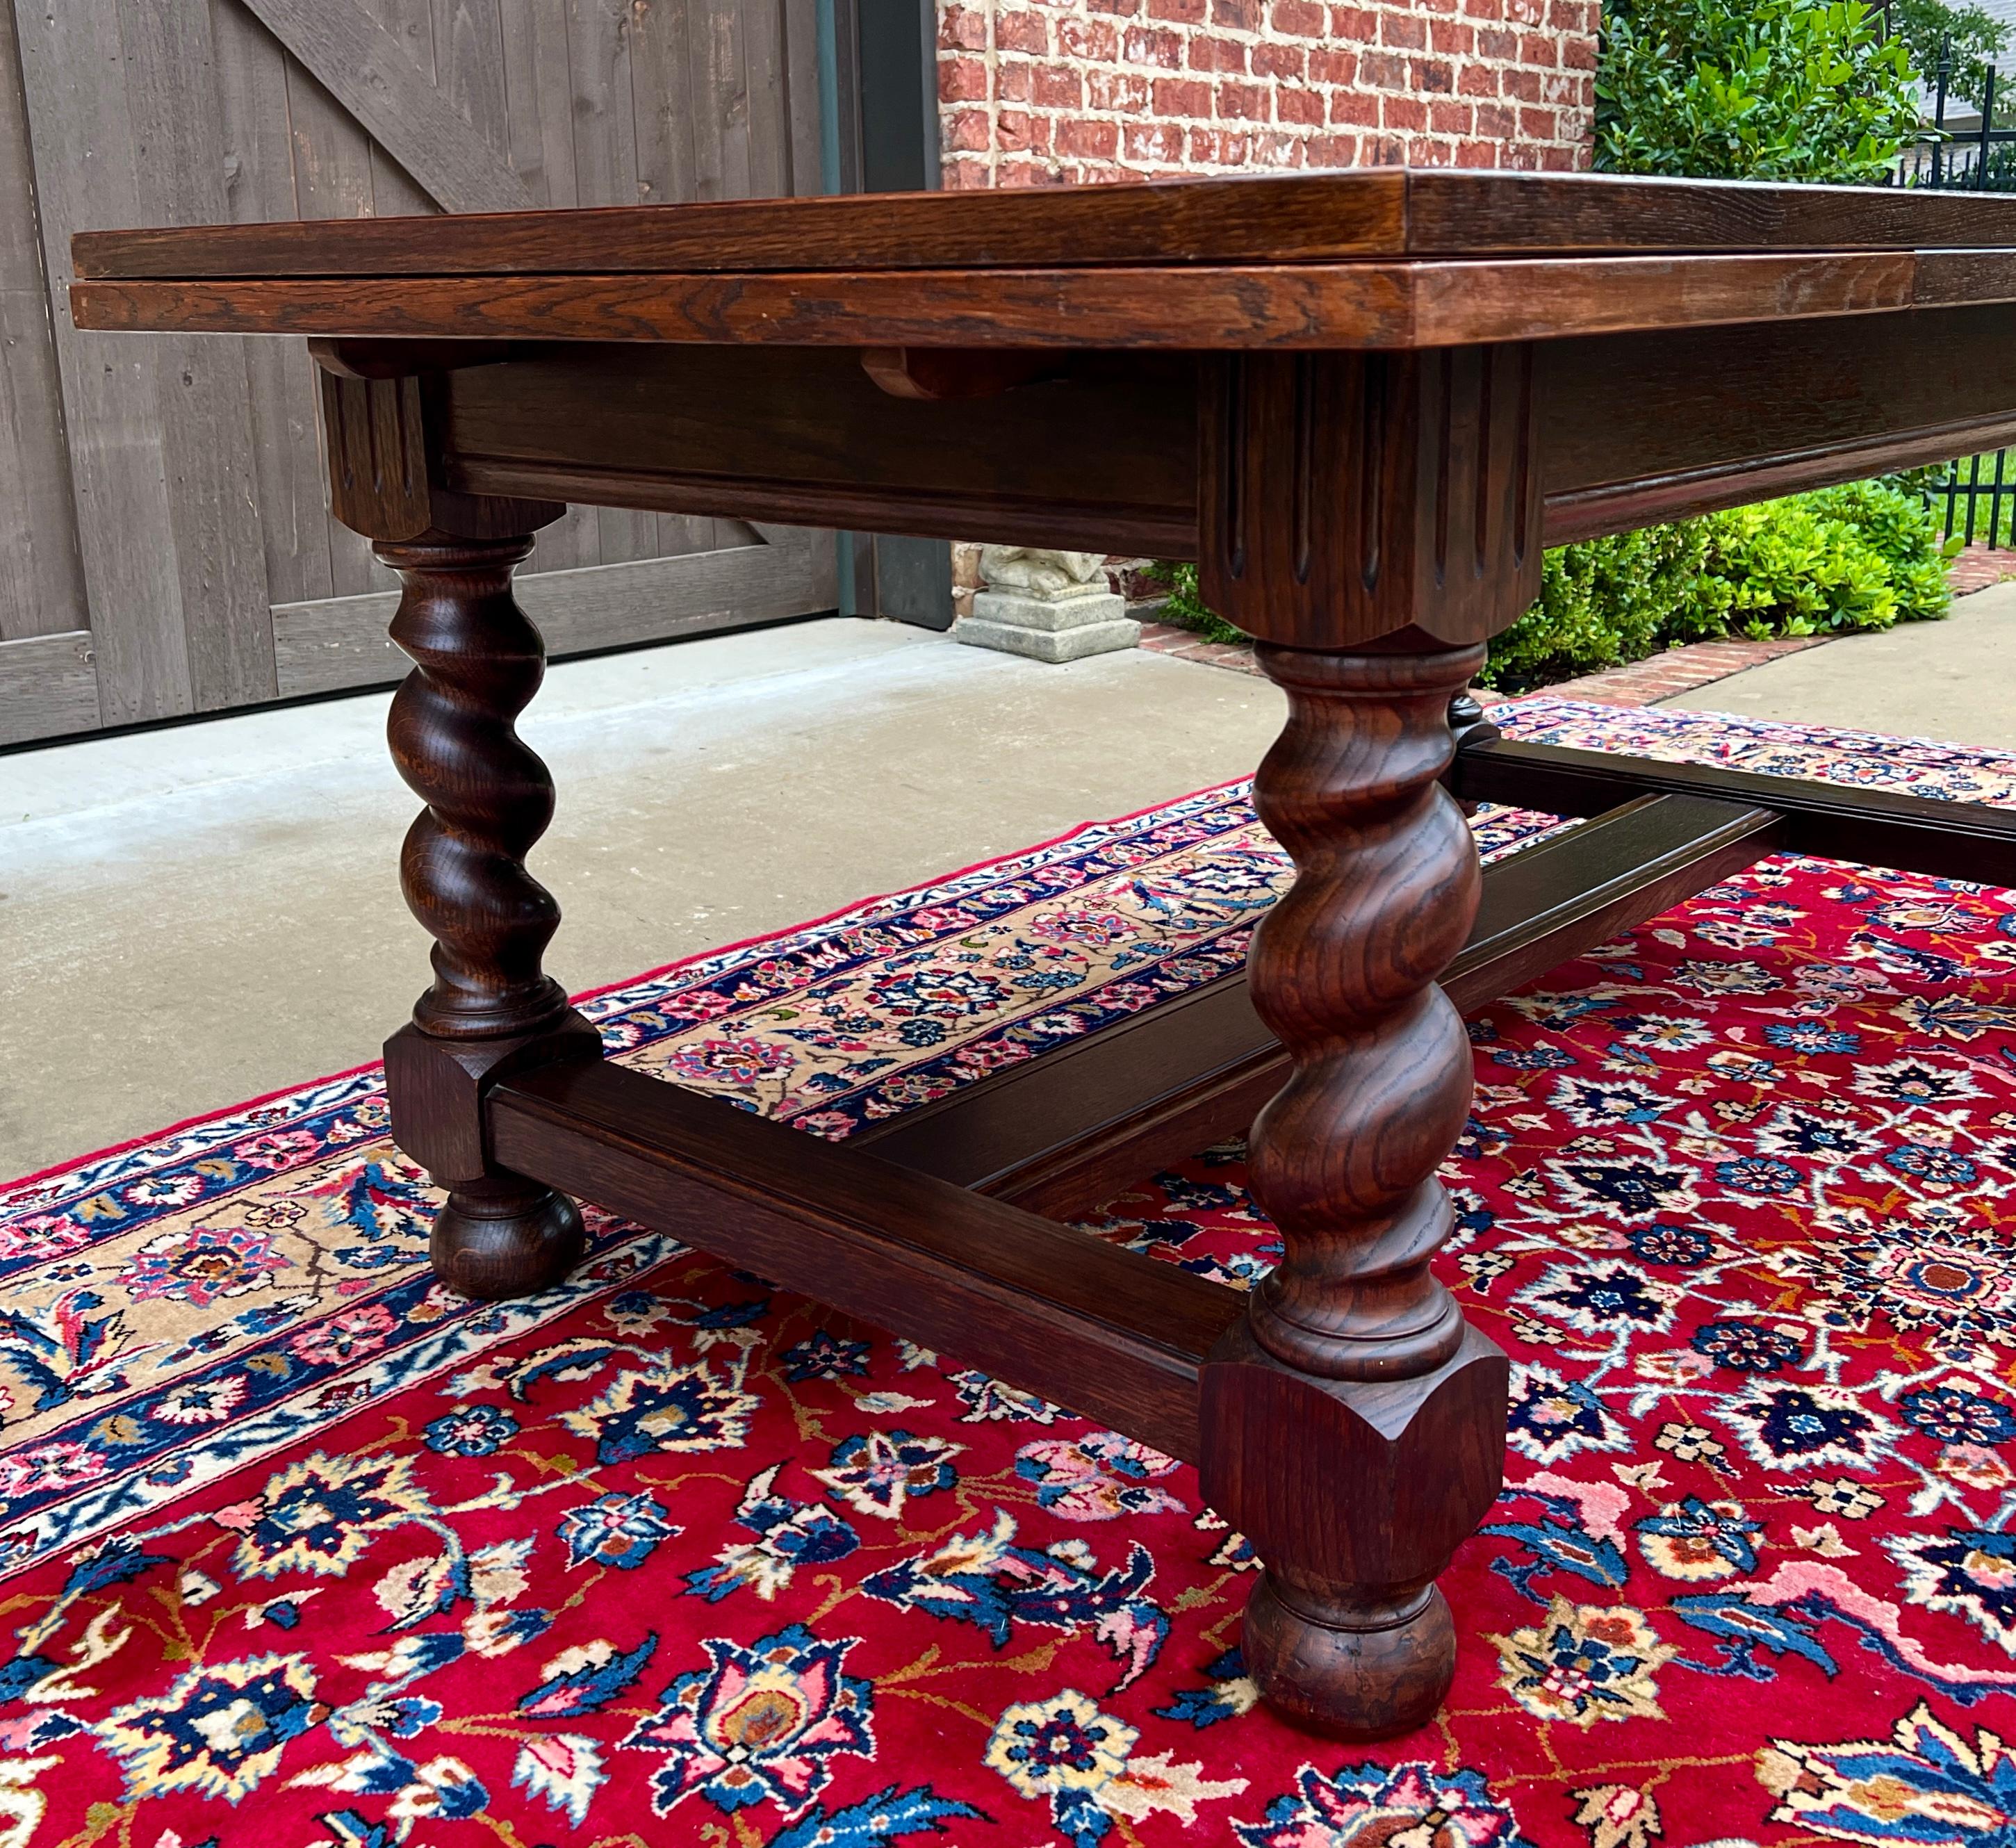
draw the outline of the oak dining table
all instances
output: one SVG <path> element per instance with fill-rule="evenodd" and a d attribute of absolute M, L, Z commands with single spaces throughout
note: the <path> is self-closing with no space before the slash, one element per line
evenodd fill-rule
<path fill-rule="evenodd" d="M 416 664 L 391 708 L 391 754 L 423 808 L 403 845 L 404 895 L 434 941 L 432 982 L 385 1049 L 394 1137 L 446 1191 L 431 1245 L 440 1277 L 479 1298 L 550 1286 L 582 1252 L 581 1198 L 662 1230 L 1197 1464 L 1203 1494 L 1264 1562 L 1244 1620 L 1244 1665 L 1277 1711 L 1332 1735 L 1371 1739 L 1424 1724 L 1449 1685 L 1461 1626 L 1435 1583 L 1501 1486 L 1510 1367 L 1434 1272 L 1453 1215 L 1440 1181 L 1473 1089 L 1463 1012 L 1777 850 L 2016 885 L 2016 814 L 1502 738 L 1467 693 L 1487 643 L 1535 600 L 1545 546 L 2016 442 L 2016 200 L 1946 193 L 1388 168 L 1119 186 L 100 232 L 77 237 L 70 308 L 80 329 L 308 337 L 317 364 L 333 510 L 404 582 L 391 634 Z M 524 863 L 552 816 L 551 779 L 513 728 L 542 678 L 542 639 L 513 598 L 512 572 L 571 502 L 1197 561 L 1204 599 L 1251 636 L 1288 710 L 1254 798 L 1298 873 L 1256 934 L 1247 970 L 833 1144 L 615 1064 L 542 960 L 560 913 Z M 1279 1264 L 1247 1295 L 1086 1235 L 1069 1221 L 1154 1167 L 1249 1126 L 1251 1187 L 1281 1235 Z M 1582 820 L 1483 874 L 1460 805 L 1485 799 Z"/>

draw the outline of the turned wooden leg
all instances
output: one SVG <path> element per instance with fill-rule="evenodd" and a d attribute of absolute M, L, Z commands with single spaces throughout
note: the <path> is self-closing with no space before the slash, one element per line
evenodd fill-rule
<path fill-rule="evenodd" d="M 1464 1320 L 1429 1267 L 1452 1223 L 1435 1173 L 1461 1131 L 1471 1090 L 1471 1061 L 1462 1023 L 1435 982 L 1472 925 L 1481 881 L 1463 816 L 1440 784 L 1453 755 L 1452 725 L 1484 722 L 1465 689 L 1485 658 L 1484 639 L 1515 621 L 1539 589 L 1541 513 L 1532 352 L 1520 345 L 1419 352 L 1251 353 L 1207 362 L 1200 391 L 1200 586 L 1205 601 L 1260 639 L 1259 663 L 1289 696 L 1288 723 L 1257 777 L 1256 806 L 1297 864 L 1298 879 L 1258 931 L 1249 961 L 1251 1000 L 1291 1054 L 1292 1077 L 1253 1126 L 1251 1186 L 1280 1230 L 1284 1255 L 1206 1364 L 1201 1382 L 1201 1475 L 1206 1499 L 1251 1539 L 1265 1565 L 1245 1617 L 1244 1659 L 1269 1702 L 1298 1723 L 1353 1740 L 1404 1733 L 1431 1718 L 1454 1673 L 1457 1626 L 1434 1581 L 1487 1514 L 1501 1480 L 1510 1366 Z"/>
<path fill-rule="evenodd" d="M 1463 817 L 1438 783 L 1453 751 L 1448 704 L 1481 660 L 1481 647 L 1443 648 L 1419 637 L 1345 654 L 1262 646 L 1260 664 L 1290 696 L 1290 719 L 1255 782 L 1256 808 L 1298 865 L 1298 880 L 1259 928 L 1248 965 L 1254 1005 L 1293 1057 L 1293 1076 L 1255 1123 L 1249 1151 L 1252 1191 L 1280 1230 L 1284 1254 L 1206 1371 L 1204 1494 L 1252 1539 L 1267 1565 L 1246 1615 L 1245 1663 L 1271 1702 L 1301 1723 L 1348 1738 L 1373 1738 L 1412 1729 L 1432 1717 L 1454 1672 L 1456 1633 L 1435 1578 L 1485 1515 L 1500 1481 L 1507 1367 L 1503 1354 L 1468 1326 L 1429 1263 L 1451 1230 L 1451 1208 L 1435 1173 L 1462 1130 L 1472 1087 L 1464 1025 L 1435 979 L 1467 938 L 1480 894 L 1477 855 Z"/>
<path fill-rule="evenodd" d="M 544 763 L 518 738 L 512 722 L 535 693 L 544 674 L 542 639 L 511 593 L 511 573 L 533 544 L 524 536 L 488 540 L 430 538 L 377 546 L 376 556 L 401 575 L 405 590 L 390 633 L 416 665 L 393 700 L 387 735 L 399 773 L 427 805 L 407 834 L 401 856 L 401 884 L 409 907 L 434 939 L 433 982 L 385 1050 L 394 1140 L 450 1190 L 432 1231 L 432 1263 L 443 1281 L 480 1299 L 519 1295 L 558 1282 L 579 1259 L 584 1239 L 578 1209 L 561 1194 L 489 1164 L 482 1123 L 482 1090 L 506 1073 L 558 1058 L 599 1057 L 599 1037 L 542 967 L 542 955 L 559 924 L 559 907 L 523 864 L 552 818 L 554 790 Z"/>

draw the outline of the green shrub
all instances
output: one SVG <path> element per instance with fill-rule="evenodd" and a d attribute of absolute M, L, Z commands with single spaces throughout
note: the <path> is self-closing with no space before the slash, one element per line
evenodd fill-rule
<path fill-rule="evenodd" d="M 1884 38 L 1878 16 L 1860 0 L 1613 0 L 1606 9 L 1597 77 L 1596 166 L 1610 172 L 1781 181 L 1879 182 L 1901 149 L 1919 138 L 1919 111 L 1905 38 Z"/>
<path fill-rule="evenodd" d="M 1755 639 L 1887 629 L 1897 621 L 1940 617 L 1950 602 L 1943 567 L 1957 544 L 1941 542 L 1934 517 L 1914 493 L 1883 481 L 1856 483 L 1559 548 L 1546 555 L 1540 596 L 1521 618 L 1492 640 L 1481 685 L 1517 692 L 1640 659 L 1665 647 L 1735 635 Z M 1154 573 L 1172 588 L 1166 619 L 1218 640 L 1241 640 L 1241 632 L 1202 604 L 1193 564 L 1159 564 Z"/>
<path fill-rule="evenodd" d="M 1542 596 L 1525 615 L 1494 640 L 1481 684 L 1517 691 L 1641 658 L 1663 647 L 1735 635 L 1752 639 L 1889 629 L 1897 621 L 1937 618 L 1950 603 L 1943 565 L 1956 546 L 1941 543 L 1934 517 L 1914 494 L 1883 481 L 1854 483 L 1562 548 L 1544 561 Z"/>

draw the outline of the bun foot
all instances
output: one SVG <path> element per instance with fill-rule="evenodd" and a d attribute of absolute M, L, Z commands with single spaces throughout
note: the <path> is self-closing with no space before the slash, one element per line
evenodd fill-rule
<path fill-rule="evenodd" d="M 469 1297 L 496 1301 L 535 1293 L 560 1283 L 579 1260 L 585 1245 L 582 1219 L 573 1201 L 549 1188 L 513 1176 L 499 1176 L 452 1191 L 435 1217 L 430 1249 L 434 1270 L 439 1280 Z"/>
<path fill-rule="evenodd" d="M 1244 1617 L 1241 1647 L 1245 1666 L 1270 1706 L 1298 1727 L 1354 1742 L 1384 1739 L 1412 1732 L 1431 1721 L 1453 1681 L 1457 1643 L 1449 1606 L 1435 1586 L 1409 1599 L 1402 1614 L 1394 1617 L 1389 1607 L 1374 1607 L 1361 1613 L 1366 1627 L 1353 1627 L 1345 1620 L 1354 1614 L 1332 1606 L 1323 1618 L 1306 1615 L 1286 1601 L 1269 1572 L 1252 1592 Z"/>

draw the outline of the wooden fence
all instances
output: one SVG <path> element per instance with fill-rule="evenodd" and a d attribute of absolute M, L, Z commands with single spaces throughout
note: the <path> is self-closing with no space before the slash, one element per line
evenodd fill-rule
<path fill-rule="evenodd" d="M 91 227 L 506 209 L 812 193 L 821 187 L 818 0 L 0 0 L 0 744 L 387 681 L 401 665 L 382 636 L 391 581 L 360 541 L 327 518 L 308 362 L 301 342 L 78 334 L 64 311 L 70 233 Z M 556 653 L 614 645 L 830 608 L 835 600 L 830 536 L 732 521 L 582 508 L 542 537 L 526 590 Z"/>

